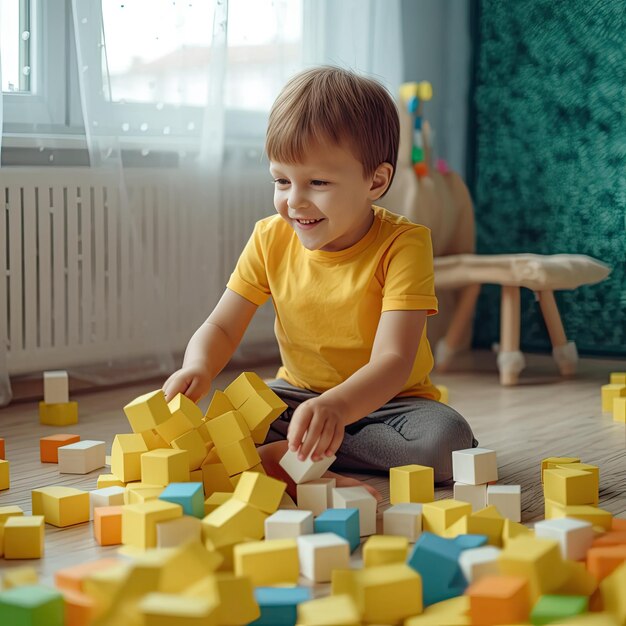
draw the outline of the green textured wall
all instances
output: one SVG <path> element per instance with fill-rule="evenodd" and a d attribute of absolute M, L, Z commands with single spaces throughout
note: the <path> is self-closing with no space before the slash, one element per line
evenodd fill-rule
<path fill-rule="evenodd" d="M 473 103 L 474 115 L 473 191 L 478 225 L 478 248 L 481 253 L 530 252 L 548 254 L 569 252 L 590 255 L 611 265 L 614 271 L 605 283 L 556 294 L 568 337 L 576 341 L 581 352 L 626 355 L 626 4 L 625 0 L 478 0 L 474 19 L 475 55 Z M 499 289 L 483 288 L 475 326 L 475 344 L 486 347 L 499 338 Z M 522 348 L 529 350 L 549 350 L 550 343 L 532 294 L 523 289 L 522 310 Z"/>

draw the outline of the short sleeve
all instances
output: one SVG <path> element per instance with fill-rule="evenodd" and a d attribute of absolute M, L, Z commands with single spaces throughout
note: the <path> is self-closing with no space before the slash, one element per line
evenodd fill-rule
<path fill-rule="evenodd" d="M 422 225 L 406 230 L 394 239 L 384 260 L 384 277 L 382 311 L 397 310 L 426 310 L 428 315 L 436 314 L 438 310 L 438 303 L 435 295 L 434 282 L 433 254 L 430 230 Z"/>
<path fill-rule="evenodd" d="M 239 258 L 235 268 L 228 282 L 227 287 L 259 307 L 266 302 L 270 296 L 263 245 L 264 221 L 259 221 L 256 225 L 252 234 Z"/>

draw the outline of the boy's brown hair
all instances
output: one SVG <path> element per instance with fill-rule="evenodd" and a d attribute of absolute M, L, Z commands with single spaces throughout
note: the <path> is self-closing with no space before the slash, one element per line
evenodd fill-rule
<path fill-rule="evenodd" d="M 393 166 L 395 176 L 399 139 L 399 118 L 395 103 L 386 89 L 377 81 L 359 76 L 351 71 L 331 66 L 322 66 L 303 71 L 289 80 L 276 99 L 270 112 L 266 140 L 266 153 L 271 160 L 287 163 L 296 163 L 302 160 L 308 147 L 317 141 L 328 141 L 346 146 L 363 165 L 363 175 L 371 176 L 380 164 L 386 162 Z"/>

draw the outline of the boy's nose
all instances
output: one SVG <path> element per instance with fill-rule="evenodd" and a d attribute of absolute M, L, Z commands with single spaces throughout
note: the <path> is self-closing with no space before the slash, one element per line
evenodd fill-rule
<path fill-rule="evenodd" d="M 292 192 L 289 197 L 288 201 L 288 205 L 290 209 L 296 210 L 308 207 L 308 201 L 305 196 L 301 193 L 294 193 Z"/>

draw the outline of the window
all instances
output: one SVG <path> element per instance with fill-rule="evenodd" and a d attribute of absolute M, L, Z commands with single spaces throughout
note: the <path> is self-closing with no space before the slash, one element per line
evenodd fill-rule
<path fill-rule="evenodd" d="M 31 78 L 31 66 L 30 53 L 31 49 L 30 30 L 30 0 L 0 0 L 0 37 L 2 64 L 2 92 L 30 92 Z"/>

